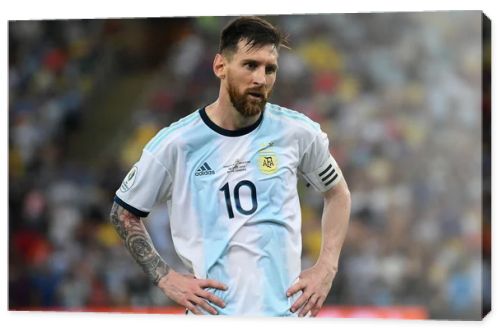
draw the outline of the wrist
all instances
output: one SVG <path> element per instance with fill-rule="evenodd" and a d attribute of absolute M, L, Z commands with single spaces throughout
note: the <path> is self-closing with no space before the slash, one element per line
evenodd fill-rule
<path fill-rule="evenodd" d="M 169 268 L 167 269 L 159 275 L 158 276 L 156 280 L 154 281 L 155 285 L 160 286 L 164 284 L 165 284 L 165 282 L 169 280 L 173 272 L 174 274 L 175 272 Z"/>
<path fill-rule="evenodd" d="M 335 275 L 337 273 L 338 269 L 338 264 L 336 263 L 332 263 L 332 261 L 329 261 L 323 258 L 319 258 L 316 264 L 316 266 L 320 267 L 321 269 L 326 271 L 327 273 L 331 275 Z"/>

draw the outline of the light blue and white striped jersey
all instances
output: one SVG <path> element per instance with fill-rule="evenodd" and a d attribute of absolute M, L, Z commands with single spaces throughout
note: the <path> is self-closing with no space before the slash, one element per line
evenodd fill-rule
<path fill-rule="evenodd" d="M 227 303 L 225 309 L 213 305 L 220 314 L 237 315 L 294 316 L 289 310 L 298 295 L 287 298 L 286 291 L 298 278 L 301 268 L 301 214 L 297 189 L 297 175 L 301 175 L 317 190 L 326 191 L 338 183 L 342 175 L 335 161 L 330 155 L 328 138 L 319 125 L 300 113 L 268 103 L 259 120 L 250 127 L 234 131 L 222 129 L 210 120 L 203 108 L 161 130 L 145 147 L 141 157 L 129 173 L 116 193 L 115 201 L 138 216 L 146 216 L 156 203 L 165 203 L 168 209 L 174 246 L 180 258 L 196 277 L 213 279 L 228 285 L 228 291 L 208 289 Z"/>

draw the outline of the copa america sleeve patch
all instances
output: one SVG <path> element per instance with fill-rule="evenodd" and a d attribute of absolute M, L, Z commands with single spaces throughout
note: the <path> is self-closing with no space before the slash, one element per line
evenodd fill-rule
<path fill-rule="evenodd" d="M 321 192 L 325 192 L 330 189 L 334 186 L 342 179 L 342 175 L 341 171 L 336 162 L 334 158 L 330 155 L 326 162 L 319 168 L 312 172 L 304 174 L 304 177 L 308 183 L 312 185 L 315 189 Z"/>
<path fill-rule="evenodd" d="M 120 189 L 122 192 L 126 192 L 134 185 L 136 178 L 138 170 L 138 166 L 134 166 L 129 172 L 123 181 L 121 185 Z"/>

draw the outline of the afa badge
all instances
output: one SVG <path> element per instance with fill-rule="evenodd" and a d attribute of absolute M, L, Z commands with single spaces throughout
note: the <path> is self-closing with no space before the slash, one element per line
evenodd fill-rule
<path fill-rule="evenodd" d="M 276 172 L 277 170 L 277 160 L 276 155 L 272 154 L 270 155 L 260 155 L 258 158 L 258 162 L 260 171 L 265 174 L 272 174 Z"/>
<path fill-rule="evenodd" d="M 269 148 L 273 145 L 272 144 L 270 145 L 266 145 L 268 146 L 260 150 L 258 155 L 257 160 L 258 167 L 261 172 L 265 174 L 273 174 L 277 171 L 278 167 L 278 160 L 275 153 Z"/>

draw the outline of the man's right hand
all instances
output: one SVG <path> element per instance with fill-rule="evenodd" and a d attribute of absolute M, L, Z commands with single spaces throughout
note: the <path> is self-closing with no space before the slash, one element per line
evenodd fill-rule
<path fill-rule="evenodd" d="M 162 277 L 158 283 L 158 287 L 171 299 L 195 314 L 202 314 L 201 310 L 197 307 L 200 307 L 212 314 L 216 315 L 217 311 L 206 301 L 208 301 L 222 308 L 226 306 L 221 299 L 204 289 L 205 288 L 213 288 L 221 290 L 227 290 L 227 287 L 223 284 L 217 281 L 209 279 L 198 279 L 191 275 L 180 274 L 171 269 L 166 275 Z"/>

